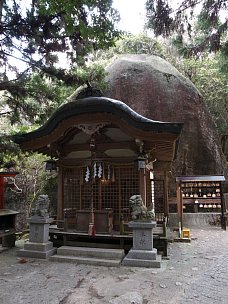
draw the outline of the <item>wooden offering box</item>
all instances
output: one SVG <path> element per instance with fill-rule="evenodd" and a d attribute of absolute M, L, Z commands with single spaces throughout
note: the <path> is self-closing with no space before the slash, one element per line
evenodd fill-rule
<path fill-rule="evenodd" d="M 91 217 L 92 215 L 90 210 L 77 210 L 75 214 L 76 215 L 71 215 L 66 218 L 67 224 L 67 228 L 71 230 L 73 230 L 77 232 L 83 232 L 87 233 L 89 229 L 89 225 L 91 221 Z M 105 209 L 101 210 L 94 210 L 94 217 L 95 229 L 97 233 L 111 234 L 112 233 L 113 221 L 113 213 L 112 209 Z"/>

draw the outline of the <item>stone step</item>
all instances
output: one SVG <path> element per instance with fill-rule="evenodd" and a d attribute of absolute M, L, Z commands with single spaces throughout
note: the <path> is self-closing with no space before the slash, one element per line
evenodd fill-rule
<path fill-rule="evenodd" d="M 112 260 L 116 260 L 114 259 L 121 260 L 124 256 L 124 250 L 118 249 L 97 248 L 86 247 L 61 246 L 63 247 L 58 248 L 57 253 L 60 257 L 61 255 L 66 256 L 74 256 L 79 257 L 98 258 Z"/>
<path fill-rule="evenodd" d="M 119 266 L 121 262 L 121 260 L 106 259 L 96 258 L 87 257 L 75 256 L 65 255 L 67 256 L 61 255 L 55 255 L 49 258 L 52 261 L 60 262 L 64 262 L 80 264 L 92 265 L 99 266 Z"/>

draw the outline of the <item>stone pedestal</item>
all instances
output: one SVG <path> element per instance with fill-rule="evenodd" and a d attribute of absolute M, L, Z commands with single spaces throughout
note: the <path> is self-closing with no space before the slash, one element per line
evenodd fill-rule
<path fill-rule="evenodd" d="M 133 221 L 129 222 L 128 226 L 133 229 L 133 247 L 124 259 L 122 263 L 125 266 L 143 267 L 160 268 L 161 266 L 161 256 L 157 256 L 157 249 L 153 248 L 153 228 L 157 227 L 155 221 L 146 222 L 138 221 Z"/>
<path fill-rule="evenodd" d="M 45 259 L 52 255 L 56 253 L 56 248 L 53 248 L 53 243 L 49 241 L 49 226 L 53 219 L 48 217 L 33 216 L 27 220 L 30 225 L 30 227 L 29 242 L 25 243 L 24 245 L 24 249 L 19 250 L 17 254 L 22 257 L 29 257 L 34 258 Z"/>

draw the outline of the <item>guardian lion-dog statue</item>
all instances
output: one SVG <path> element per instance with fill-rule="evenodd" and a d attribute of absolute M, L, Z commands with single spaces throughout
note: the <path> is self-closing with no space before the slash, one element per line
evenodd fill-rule
<path fill-rule="evenodd" d="M 35 202 L 33 208 L 31 210 L 31 216 L 37 216 L 45 218 L 49 217 L 49 203 L 50 201 L 48 195 L 39 195 L 39 196 Z"/>
<path fill-rule="evenodd" d="M 129 198 L 129 203 L 131 210 L 131 216 L 133 221 L 150 221 L 155 219 L 155 215 L 153 211 L 152 210 L 148 210 L 146 206 L 144 204 L 141 195 L 134 195 Z"/>

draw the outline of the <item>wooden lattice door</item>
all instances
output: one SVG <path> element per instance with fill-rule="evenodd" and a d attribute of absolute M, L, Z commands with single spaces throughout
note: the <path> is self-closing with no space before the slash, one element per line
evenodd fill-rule
<path fill-rule="evenodd" d="M 132 195 L 139 194 L 139 175 L 137 170 L 132 166 L 125 166 L 121 167 L 114 167 L 113 170 L 115 177 L 110 182 L 97 178 L 90 182 L 85 182 L 84 178 L 85 170 L 87 168 L 67 168 L 63 170 L 64 200 L 64 212 L 65 216 L 75 216 L 77 211 L 83 209 L 88 211 L 91 207 L 91 199 L 93 202 L 93 208 L 96 210 L 111 209 L 113 210 L 114 228 L 118 229 L 119 227 L 121 217 L 129 218 L 130 211 L 129 208 L 129 199 Z"/>

